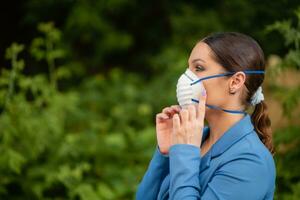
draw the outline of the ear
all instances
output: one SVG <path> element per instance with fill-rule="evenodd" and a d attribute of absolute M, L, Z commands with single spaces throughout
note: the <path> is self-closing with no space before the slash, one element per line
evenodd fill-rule
<path fill-rule="evenodd" d="M 230 79 L 229 82 L 229 92 L 230 94 L 234 94 L 240 90 L 243 86 L 245 82 L 246 78 L 246 76 L 244 72 L 239 72 L 235 73 Z"/>

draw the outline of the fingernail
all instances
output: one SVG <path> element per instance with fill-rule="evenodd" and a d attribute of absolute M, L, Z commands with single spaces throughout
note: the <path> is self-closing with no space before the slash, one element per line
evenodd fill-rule
<path fill-rule="evenodd" d="M 202 90 L 202 96 L 206 96 L 206 90 Z"/>

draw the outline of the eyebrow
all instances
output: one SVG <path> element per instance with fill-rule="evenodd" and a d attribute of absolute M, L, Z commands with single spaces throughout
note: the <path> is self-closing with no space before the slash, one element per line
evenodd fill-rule
<path fill-rule="evenodd" d="M 201 61 L 205 63 L 205 61 L 203 59 L 199 58 L 197 59 L 195 59 L 191 62 L 194 63 L 197 61 Z"/>

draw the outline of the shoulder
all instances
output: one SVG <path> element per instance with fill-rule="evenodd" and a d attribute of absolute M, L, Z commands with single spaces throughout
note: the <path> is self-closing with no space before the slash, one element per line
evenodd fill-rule
<path fill-rule="evenodd" d="M 225 152 L 224 153 L 224 162 L 230 162 L 235 160 L 244 159 L 251 161 L 249 164 L 257 165 L 257 166 L 269 171 L 269 170 L 273 170 L 275 169 L 275 165 L 274 160 L 272 155 L 266 147 L 261 141 L 258 136 L 256 132 L 253 130 L 253 131 L 234 144 Z"/>
<path fill-rule="evenodd" d="M 275 168 L 272 156 L 260 141 L 260 140 L 254 131 L 251 133 L 247 134 L 215 159 L 217 164 L 213 174 L 212 181 L 208 183 L 208 194 L 227 199 L 264 199 L 268 196 L 272 197 L 275 190 Z"/>
<path fill-rule="evenodd" d="M 238 157 L 250 157 L 259 162 L 267 162 L 274 163 L 273 156 L 259 138 L 256 132 L 254 130 L 245 136 L 240 140 L 234 144 L 225 152 L 226 156 L 231 158 Z"/>
<path fill-rule="evenodd" d="M 222 173 L 226 173 L 245 181 L 252 186 L 262 190 L 267 190 L 274 187 L 276 174 L 275 165 L 274 160 L 272 155 L 259 138 L 256 132 L 252 130 L 252 132 L 244 137 L 239 141 L 234 144 L 226 151 L 222 157 L 219 169 Z"/>
<path fill-rule="evenodd" d="M 267 148 L 262 142 L 258 136 L 258 134 L 253 130 L 250 134 L 246 135 L 241 141 L 235 144 L 235 145 L 237 145 L 232 147 L 239 150 L 232 156 L 246 156 L 244 157 L 253 159 L 253 162 L 256 162 L 259 167 L 263 168 L 269 172 L 271 172 L 275 173 L 275 165 L 274 161 L 273 156 Z"/>

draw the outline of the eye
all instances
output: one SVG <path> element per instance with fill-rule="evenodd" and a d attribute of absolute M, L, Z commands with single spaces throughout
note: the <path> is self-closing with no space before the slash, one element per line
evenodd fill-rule
<path fill-rule="evenodd" d="M 202 71 L 204 71 L 205 70 L 203 66 L 199 65 L 198 64 L 195 68 L 197 72 Z"/>

